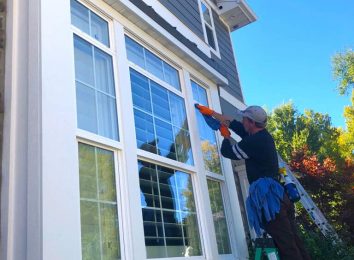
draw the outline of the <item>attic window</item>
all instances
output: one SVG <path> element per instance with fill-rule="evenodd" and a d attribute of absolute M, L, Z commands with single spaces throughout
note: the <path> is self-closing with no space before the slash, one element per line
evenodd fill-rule
<path fill-rule="evenodd" d="M 209 45 L 209 46 L 215 50 L 216 50 L 215 31 L 214 25 L 212 17 L 211 9 L 210 8 L 205 2 L 201 1 L 201 7 L 202 21 L 204 28 L 204 32 L 205 40 Z"/>

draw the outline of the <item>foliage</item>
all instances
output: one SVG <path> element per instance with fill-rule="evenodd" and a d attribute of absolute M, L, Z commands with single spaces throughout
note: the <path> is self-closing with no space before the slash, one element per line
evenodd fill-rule
<path fill-rule="evenodd" d="M 289 102 L 277 108 L 270 114 L 267 128 L 273 136 L 279 153 L 283 159 L 289 162 L 291 158 L 292 153 L 307 146 L 308 150 L 314 154 L 317 154 L 321 160 L 329 156 L 337 161 L 342 159 L 338 156 L 339 152 L 338 139 L 340 135 L 340 131 L 336 128 L 331 126 L 331 122 L 330 118 L 326 113 L 325 115 L 307 109 L 304 114 L 300 114 L 291 102 Z"/>
<path fill-rule="evenodd" d="M 350 90 L 354 87 L 354 51 L 349 49 L 346 52 L 342 53 L 337 53 L 332 59 L 332 69 L 333 75 L 335 80 L 339 80 L 339 84 L 337 87 L 338 90 L 341 95 L 348 94 Z"/>
<path fill-rule="evenodd" d="M 333 244 L 334 238 L 324 238 L 320 233 L 309 230 L 301 227 L 301 232 L 299 232 L 305 244 L 312 259 L 320 260 L 335 259 L 351 260 L 354 259 L 354 247 L 344 243 L 345 242 L 337 241 L 338 242 Z"/>
<path fill-rule="evenodd" d="M 342 132 L 339 139 L 340 149 L 341 156 L 348 160 L 352 162 L 354 161 L 353 155 L 354 149 L 354 91 L 352 91 L 351 101 L 351 105 L 344 108 L 344 116 L 346 120 L 346 131 L 342 131 Z"/>

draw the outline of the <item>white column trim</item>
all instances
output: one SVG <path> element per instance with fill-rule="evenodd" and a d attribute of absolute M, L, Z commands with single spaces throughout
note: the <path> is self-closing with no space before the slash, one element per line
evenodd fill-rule
<path fill-rule="evenodd" d="M 146 255 L 143 224 L 140 196 L 140 189 L 138 169 L 137 158 L 137 146 L 134 120 L 132 95 L 131 88 L 131 82 L 125 44 L 124 27 L 114 20 L 115 39 L 116 43 L 117 69 L 118 74 L 116 78 L 118 87 L 117 91 L 120 97 L 119 103 L 120 105 L 118 113 L 120 118 L 121 138 L 123 145 L 124 152 L 121 156 L 121 162 L 123 171 L 120 173 L 121 181 L 120 185 L 121 197 L 121 207 L 123 208 L 121 217 L 124 224 L 122 228 L 123 240 L 125 252 L 125 259 L 132 259 L 137 260 L 146 259 Z"/>

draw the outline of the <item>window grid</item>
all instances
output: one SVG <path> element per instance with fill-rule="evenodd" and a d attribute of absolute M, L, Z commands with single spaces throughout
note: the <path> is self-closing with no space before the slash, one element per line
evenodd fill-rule
<path fill-rule="evenodd" d="M 148 119 L 140 117 L 140 121 L 138 121 L 139 115 L 135 112 L 135 127 L 137 130 L 145 133 L 144 140 L 139 139 L 138 132 L 137 133 L 138 148 L 190 165 L 194 164 L 193 156 L 191 148 L 190 134 L 187 119 L 184 97 L 179 96 L 155 82 L 148 77 L 132 68 L 130 68 L 130 73 L 132 82 L 133 100 L 134 111 L 140 112 L 143 116 L 145 115 L 149 117 Z M 138 97 L 138 90 L 132 78 L 140 77 L 140 79 L 144 79 L 144 82 L 140 83 L 142 87 L 146 89 L 149 93 L 149 105 L 144 104 L 142 108 L 134 98 L 135 92 Z M 154 97 L 156 98 L 159 91 L 166 95 L 166 99 L 167 107 L 164 108 L 168 114 L 166 119 L 156 109 L 158 105 Z M 154 139 L 155 140 L 148 140 L 150 131 L 146 128 L 147 120 L 152 122 L 152 127 L 149 123 L 149 127 L 153 129 Z M 182 104 L 182 109 L 179 114 L 174 113 L 174 107 Z M 167 147 L 162 148 L 164 140 L 166 146 L 170 141 L 171 143 L 168 149 Z M 144 129 L 139 128 L 138 124 L 144 124 L 145 122 Z M 161 124 L 165 124 L 169 128 L 165 128 Z M 171 99 L 177 99 L 173 104 Z M 155 144 L 154 141 L 158 141 L 160 142 Z"/>
<path fill-rule="evenodd" d="M 173 88 L 178 91 L 181 92 L 181 82 L 180 78 L 179 71 L 167 62 L 166 63 L 165 58 L 161 58 L 153 52 L 135 40 L 130 36 L 129 35 L 125 35 L 126 44 L 127 48 L 127 52 L 128 60 L 132 63 L 139 67 L 140 67 L 145 71 L 153 75 L 157 78 Z M 158 60 L 161 66 L 161 70 L 162 75 L 155 74 L 153 70 L 151 71 L 149 70 L 153 69 L 147 65 L 149 64 L 147 63 L 149 59 L 147 54 L 151 55 L 152 58 Z M 129 48 L 134 48 L 134 46 L 142 50 L 143 67 L 141 67 L 139 63 L 142 61 L 135 62 L 133 57 L 128 57 L 136 54 Z M 166 72 L 166 67 L 169 67 L 173 69 L 174 74 L 173 74 L 176 78 L 176 82 L 172 82 L 176 84 L 171 84 L 171 82 L 168 82 L 168 75 Z"/>
<path fill-rule="evenodd" d="M 191 187 L 191 198 L 193 202 L 189 208 L 182 207 L 183 204 L 180 197 L 182 193 L 183 189 L 176 176 L 177 172 L 189 177 L 191 183 L 191 176 L 186 173 L 145 161 L 139 160 L 139 176 L 141 192 L 142 209 L 144 228 L 145 239 L 148 253 L 148 258 L 155 258 L 181 256 L 180 254 L 174 255 L 183 251 L 187 254 L 188 248 L 194 239 L 195 246 L 197 246 L 195 254 L 190 255 L 202 255 L 201 248 L 198 222 L 196 209 L 193 192 L 193 187 Z M 164 246 L 163 255 L 158 256 L 149 254 L 149 246 L 155 247 L 149 243 L 163 238 L 163 245 L 159 244 L 154 246 Z M 191 216 L 196 222 L 197 226 L 194 227 L 189 224 L 184 222 L 183 216 Z M 172 179 L 172 184 L 166 184 L 160 181 L 163 176 L 164 173 Z M 176 249 L 168 241 L 181 241 L 175 246 L 183 246 L 183 248 Z M 155 233 L 153 236 L 145 234 L 151 232 L 148 230 L 151 225 L 154 226 Z M 167 197 L 161 189 L 162 187 L 171 193 L 171 197 Z M 189 232 L 197 232 L 193 238 L 185 232 L 189 230 Z M 172 206 L 163 201 L 164 197 L 168 201 L 172 201 Z M 171 237 L 171 230 L 167 232 L 168 227 L 173 230 L 177 228 Z M 152 217 L 149 214 L 149 209 L 153 214 L 153 221 L 147 219 Z M 146 203 L 146 198 L 152 196 L 152 201 Z M 154 199 L 155 193 L 158 198 L 158 204 L 156 204 Z M 146 171 L 149 171 L 149 177 L 146 181 Z M 169 218 L 174 214 L 174 221 Z M 156 186 L 157 195 L 155 192 L 154 186 Z M 159 233 L 158 227 L 162 227 Z M 158 236 L 162 234 L 163 237 Z M 149 190 L 152 194 L 148 193 Z M 152 205 L 147 205 L 152 203 Z"/>
<path fill-rule="evenodd" d="M 80 142 L 78 143 L 79 155 L 80 197 L 80 208 L 82 249 L 83 259 L 89 259 L 96 256 L 102 260 L 114 255 L 115 259 L 120 259 L 121 248 L 120 247 L 119 224 L 117 204 L 117 197 L 115 177 L 116 165 L 115 157 L 113 151 L 88 144 Z M 104 209 L 108 205 L 112 206 L 115 208 L 113 215 L 107 217 L 103 220 Z M 107 223 L 114 221 L 113 228 L 117 232 L 113 235 L 107 232 Z M 89 205 L 83 206 L 88 203 L 92 205 L 89 206 L 97 207 L 97 211 L 90 210 L 89 217 L 84 213 Z M 94 187 L 92 187 L 87 179 L 93 177 L 95 180 L 95 190 L 89 189 Z M 105 160 L 106 164 L 102 164 L 102 160 L 100 160 L 99 155 L 103 156 L 110 156 L 109 161 Z M 102 181 L 107 176 L 113 179 L 107 187 L 107 182 Z M 95 227 L 98 234 L 98 242 L 92 232 L 95 231 Z M 92 172 L 87 172 L 87 169 L 94 169 L 94 176 L 91 176 Z M 93 154 L 93 158 L 85 159 L 85 156 L 92 157 Z M 107 196 L 112 198 L 107 201 Z M 111 245 L 113 245 L 113 251 L 109 252 L 112 248 Z M 93 222 L 96 216 L 97 222 Z M 90 227 L 88 228 L 87 222 L 89 222 Z M 95 246 L 99 251 L 95 251 Z M 86 243 L 89 239 L 89 245 Z M 96 247 L 99 243 L 99 249 Z M 108 229 L 112 229 L 111 225 Z M 90 235 L 90 239 L 86 238 Z M 90 250 L 92 252 L 86 252 Z"/>

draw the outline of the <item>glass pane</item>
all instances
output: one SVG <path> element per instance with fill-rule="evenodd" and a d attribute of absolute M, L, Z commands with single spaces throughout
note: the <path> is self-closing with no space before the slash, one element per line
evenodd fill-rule
<path fill-rule="evenodd" d="M 179 90 L 180 90 L 180 85 L 178 71 L 168 64 L 164 62 L 163 64 L 164 68 L 164 78 L 165 82 L 169 84 L 175 88 Z"/>
<path fill-rule="evenodd" d="M 203 3 L 201 3 L 202 7 L 202 11 L 204 19 L 204 21 L 210 25 L 210 26 L 212 25 L 211 20 L 210 13 L 208 7 Z"/>
<path fill-rule="evenodd" d="M 76 81 L 76 91 L 77 113 L 77 122 L 80 129 L 86 130 L 97 134 L 97 121 L 96 108 L 95 91 L 91 88 L 84 85 Z"/>
<path fill-rule="evenodd" d="M 174 136 L 177 158 L 178 161 L 192 165 L 193 165 L 193 158 L 191 146 L 190 137 L 189 132 L 183 129 L 174 127 Z"/>
<path fill-rule="evenodd" d="M 107 260 L 120 259 L 119 233 L 118 221 L 117 204 L 112 204 L 102 203 L 100 206 L 101 231 L 102 237 L 102 260 Z"/>
<path fill-rule="evenodd" d="M 71 22 L 73 25 L 81 30 L 86 33 L 89 34 L 89 11 L 86 7 L 74 0 L 71 0 Z"/>
<path fill-rule="evenodd" d="M 153 194 L 162 202 L 154 205 L 150 201 L 142 202 L 142 212 L 144 224 L 144 231 L 147 254 L 148 258 L 175 257 L 182 257 L 198 255 L 202 254 L 200 241 L 199 228 L 195 208 L 192 180 L 189 174 L 138 160 L 140 184 L 140 188 L 146 199 Z M 146 208 L 145 204 L 149 205 Z"/>
<path fill-rule="evenodd" d="M 101 258 L 100 251 L 100 236 L 98 210 L 98 203 L 96 202 L 80 201 L 81 221 L 81 233 L 82 255 L 82 259 L 87 260 L 93 260 Z"/>
<path fill-rule="evenodd" d="M 115 177 L 114 174 L 115 170 L 114 169 L 114 161 L 113 152 L 101 149 L 97 149 L 97 162 L 98 182 L 99 196 L 99 200 L 109 201 L 113 202 L 116 201 Z"/>
<path fill-rule="evenodd" d="M 134 109 L 134 116 L 136 133 L 137 143 L 138 148 L 157 154 L 156 141 L 154 131 L 153 118 L 149 115 L 136 109 Z"/>
<path fill-rule="evenodd" d="M 172 126 L 169 124 L 162 121 L 158 119 L 155 119 L 155 123 L 156 137 L 158 150 L 157 154 L 158 154 L 171 159 L 176 159 L 175 152 L 175 150 L 173 138 Z"/>
<path fill-rule="evenodd" d="M 97 199 L 97 189 L 96 164 L 95 151 L 93 146 L 83 144 L 79 144 L 79 163 L 80 167 L 79 171 L 80 177 L 80 195 L 84 198 Z"/>
<path fill-rule="evenodd" d="M 148 71 L 160 79 L 164 79 L 162 64 L 162 60 L 155 55 L 149 51 L 145 49 L 146 64 L 146 68 L 147 70 Z"/>
<path fill-rule="evenodd" d="M 116 107 L 116 102 L 115 98 L 113 98 L 104 94 L 97 92 L 97 105 L 98 121 L 99 125 L 98 130 L 98 134 L 105 137 L 118 141 L 118 127 Z"/>
<path fill-rule="evenodd" d="M 125 39 L 127 51 L 127 55 L 128 59 L 129 60 L 135 64 L 141 67 L 141 68 L 145 68 L 144 52 L 144 48 L 140 45 L 134 41 L 130 38 L 126 36 Z"/>
<path fill-rule="evenodd" d="M 205 26 L 207 35 L 208 43 L 210 46 L 211 47 L 214 49 L 215 49 L 215 42 L 214 38 L 213 31 L 209 26 Z"/>
<path fill-rule="evenodd" d="M 224 207 L 221 190 L 220 183 L 211 180 L 207 180 L 211 206 L 213 216 L 217 242 L 218 246 L 218 250 L 219 254 L 232 254 L 231 250 L 229 236 Z"/>
<path fill-rule="evenodd" d="M 113 67 L 112 60 L 111 56 L 102 51 L 97 48 L 94 49 L 95 57 L 95 76 L 96 78 L 95 83 L 96 89 L 97 89 L 113 96 L 115 96 L 114 82 L 113 71 Z"/>
<path fill-rule="evenodd" d="M 209 171 L 215 173 L 221 174 L 221 166 L 218 146 L 217 143 L 215 133 L 206 123 L 203 117 L 199 111 L 195 108 L 197 120 L 200 138 L 201 140 L 201 145 L 205 167 Z M 193 92 L 194 99 L 200 104 L 208 106 L 207 93 L 205 89 L 193 81 L 191 81 Z"/>
<path fill-rule="evenodd" d="M 90 12 L 91 16 L 91 36 L 105 45 L 109 47 L 109 38 L 108 25 L 107 21 L 106 21 L 95 14 L 96 13 Z"/>
<path fill-rule="evenodd" d="M 145 111 L 151 112 L 152 111 L 151 106 L 151 99 L 150 95 L 149 82 L 147 78 L 139 73 L 131 69 L 130 71 L 133 101 L 134 106 L 140 108 Z"/>
<path fill-rule="evenodd" d="M 184 102 L 183 98 L 180 97 L 174 94 L 170 93 L 169 98 L 170 96 L 170 103 L 172 119 L 172 123 L 173 125 L 183 129 L 188 130 L 188 125 Z"/>
<path fill-rule="evenodd" d="M 171 118 L 169 105 L 168 96 L 168 91 L 154 82 L 150 81 L 151 85 L 152 101 L 153 106 L 154 116 L 167 120 L 169 122 L 171 122 Z"/>
<path fill-rule="evenodd" d="M 94 86 L 94 81 L 93 58 L 93 49 L 91 45 L 87 42 L 76 36 L 74 36 L 74 47 L 75 69 L 75 78 L 81 82 L 86 84 L 90 86 Z"/>

